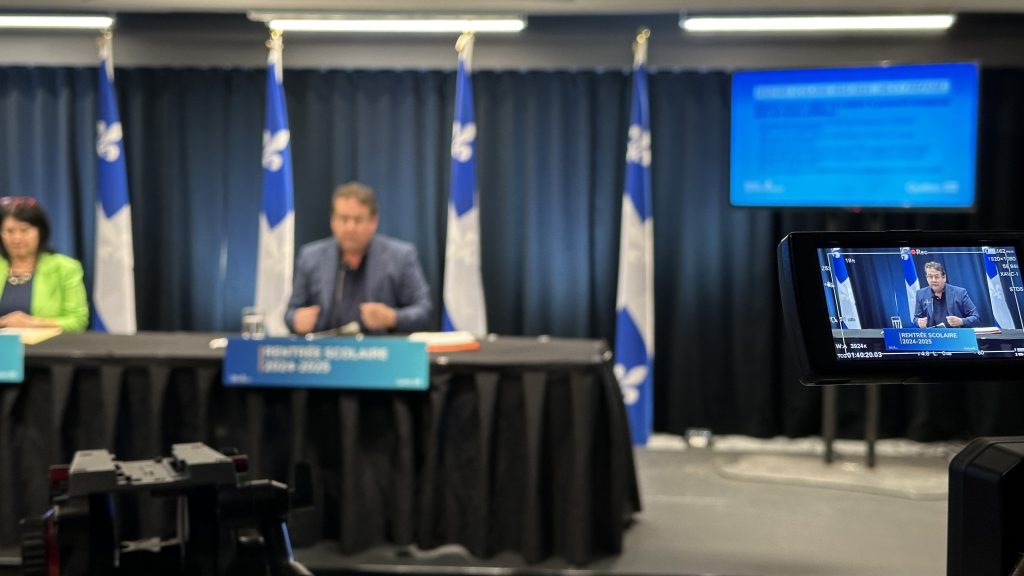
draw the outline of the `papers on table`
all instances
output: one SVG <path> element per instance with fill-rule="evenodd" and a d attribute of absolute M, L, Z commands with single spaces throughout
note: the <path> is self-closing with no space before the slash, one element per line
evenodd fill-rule
<path fill-rule="evenodd" d="M 33 345 L 58 335 L 62 333 L 62 329 L 58 327 L 27 327 L 25 328 L 4 328 L 0 329 L 0 334 L 17 335 L 20 337 L 22 343 L 26 345 Z"/>
<path fill-rule="evenodd" d="M 450 332 L 416 332 L 409 335 L 408 340 L 415 342 L 422 342 L 426 343 L 428 352 L 450 352 L 478 350 L 480 347 L 480 343 L 473 334 L 467 331 L 454 331 Z"/>

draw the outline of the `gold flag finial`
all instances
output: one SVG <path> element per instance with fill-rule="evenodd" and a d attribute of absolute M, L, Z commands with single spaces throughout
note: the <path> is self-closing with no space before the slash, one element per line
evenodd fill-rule
<path fill-rule="evenodd" d="M 645 27 L 638 30 L 635 40 L 634 46 L 637 47 L 647 42 L 651 34 L 651 30 Z"/>
<path fill-rule="evenodd" d="M 103 52 L 105 46 L 111 42 L 112 36 L 112 31 L 109 27 L 100 33 L 96 40 L 97 48 L 100 52 Z"/>
<path fill-rule="evenodd" d="M 460 53 L 463 49 L 468 41 L 476 34 L 472 31 L 464 31 L 460 36 L 455 45 L 455 50 Z"/>
<path fill-rule="evenodd" d="M 270 36 L 266 43 L 267 48 L 273 48 L 282 44 L 283 32 L 278 29 L 271 28 L 269 31 Z"/>
<path fill-rule="evenodd" d="M 645 27 L 639 29 L 635 38 L 633 45 L 634 63 L 634 67 L 646 63 L 647 55 L 647 46 L 648 40 L 651 34 L 650 29 Z"/>

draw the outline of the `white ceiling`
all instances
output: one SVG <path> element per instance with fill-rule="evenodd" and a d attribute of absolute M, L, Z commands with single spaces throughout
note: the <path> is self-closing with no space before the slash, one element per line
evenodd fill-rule
<path fill-rule="evenodd" d="M 522 13 L 533 18 L 523 36 L 489 38 L 473 62 L 480 69 L 500 70 L 627 69 L 632 61 L 627 41 L 641 24 L 650 28 L 658 39 L 649 54 L 652 68 L 714 70 L 872 63 L 885 60 L 898 62 L 977 61 L 993 67 L 1024 67 L 1024 0 L 877 0 L 685 0 L 683 0 L 129 0 L 0 0 L 0 11 L 34 10 L 117 13 L 118 64 L 139 67 L 257 67 L 263 65 L 265 28 L 244 18 L 245 11 L 318 10 L 336 12 L 370 10 L 417 13 L 442 11 L 481 14 L 483 10 Z M 698 13 L 720 13 L 724 10 L 757 12 L 825 10 L 894 12 L 894 6 L 918 12 L 955 9 L 956 3 L 969 12 L 948 35 L 857 36 L 820 35 L 812 37 L 773 38 L 693 37 L 678 30 L 676 13 L 683 9 Z M 288 41 L 288 67 L 315 69 L 452 69 L 454 37 L 332 36 L 294 36 Z M 95 49 L 92 35 L 49 32 L 0 34 L 0 66 L 89 66 L 95 63 Z"/>
<path fill-rule="evenodd" d="M 954 11 L 1017 13 L 1024 13 L 1024 0 L 888 0 L 486 0 L 217 0 L 213 3 L 209 0 L 0 0 L 0 11 L 23 10 L 45 10 L 107 12 L 206 12 L 241 13 L 249 10 L 304 11 L 448 12 L 477 13 L 511 12 L 529 14 L 616 14 L 667 13 L 686 11 L 707 13 L 804 11 L 901 12 Z"/>

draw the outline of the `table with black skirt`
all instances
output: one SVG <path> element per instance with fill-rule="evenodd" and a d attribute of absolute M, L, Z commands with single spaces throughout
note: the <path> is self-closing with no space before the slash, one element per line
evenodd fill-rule
<path fill-rule="evenodd" d="M 0 548 L 17 545 L 19 518 L 43 512 L 49 503 L 48 465 L 69 462 L 76 449 L 106 448 L 122 461 L 168 455 L 172 443 L 202 441 L 217 449 L 236 448 L 250 457 L 250 477 L 269 477 L 290 483 L 297 463 L 307 463 L 312 473 L 313 508 L 295 511 L 290 523 L 297 546 L 332 539 L 344 555 L 382 544 L 415 545 L 423 549 L 456 542 L 482 558 L 504 551 L 520 552 L 529 563 L 556 556 L 578 565 L 621 550 L 623 531 L 640 505 L 627 420 L 606 345 L 602 341 L 505 337 L 482 343 L 480 351 L 431 354 L 430 389 L 423 392 L 304 389 L 226 388 L 221 383 L 222 350 L 209 346 L 216 333 L 144 333 L 122 336 L 89 333 L 60 336 L 25 349 L 26 378 L 23 384 L 0 385 Z M 136 530 L 147 535 L 164 534 L 174 526 L 165 513 L 140 514 Z"/>

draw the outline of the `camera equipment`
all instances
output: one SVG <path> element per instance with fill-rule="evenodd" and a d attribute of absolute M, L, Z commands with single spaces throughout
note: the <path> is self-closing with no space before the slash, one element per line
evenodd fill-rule
<path fill-rule="evenodd" d="M 1020 380 L 1024 371 L 1024 289 L 1018 257 L 1024 254 L 1024 234 L 1007 232 L 814 232 L 789 234 L 777 247 L 784 318 L 806 384 L 894 382 L 913 383 L 1000 380 Z M 976 438 L 950 462 L 947 567 L 948 576 L 1003 576 L 1021 573 L 1024 559 L 1024 438 Z"/>
<path fill-rule="evenodd" d="M 777 247 L 783 310 L 788 333 L 794 342 L 804 384 L 826 384 L 887 382 L 922 383 L 944 381 L 1020 379 L 1024 370 L 1024 291 L 1018 257 L 1024 254 L 1024 237 L 1021 233 L 959 232 L 812 232 L 788 234 Z"/>
<path fill-rule="evenodd" d="M 1024 517 L 1019 513 L 1024 507 L 1024 443 L 1023 437 L 1005 437 L 1001 438 L 976 438 L 950 462 L 947 561 L 947 576 L 1005 576 L 1016 573 L 1013 568 L 1021 563 L 1024 550 Z"/>
<path fill-rule="evenodd" d="M 245 480 L 248 463 L 246 456 L 226 456 L 201 443 L 173 444 L 171 457 L 134 461 L 118 461 L 106 450 L 77 451 L 71 464 L 50 468 L 51 506 L 41 517 L 28 519 L 22 525 L 22 566 L 25 575 L 60 575 L 171 574 L 210 575 L 233 574 L 306 575 L 311 573 L 293 559 L 287 523 L 291 499 L 286 485 L 271 480 Z M 171 537 L 152 536 L 123 541 L 118 503 L 144 494 L 174 505 L 176 522 Z"/>

